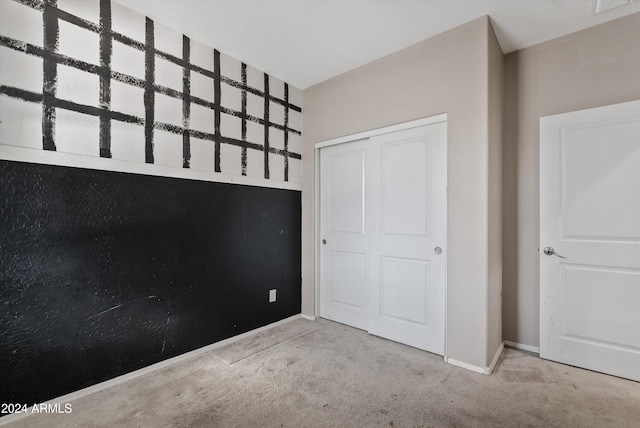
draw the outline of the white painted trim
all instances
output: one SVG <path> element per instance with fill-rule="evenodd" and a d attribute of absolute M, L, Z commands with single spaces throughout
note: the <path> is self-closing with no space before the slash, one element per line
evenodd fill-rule
<path fill-rule="evenodd" d="M 319 142 L 314 145 L 316 149 L 344 143 L 357 140 L 385 134 L 431 124 L 447 121 L 447 114 L 443 113 L 438 115 L 407 122 L 389 126 L 372 130 L 350 135 L 336 138 Z"/>
<path fill-rule="evenodd" d="M 506 340 L 505 339 L 504 344 L 509 347 L 522 350 L 539 354 L 540 352 L 540 348 L 535 346 L 527 345 L 519 343 Z"/>
<path fill-rule="evenodd" d="M 501 343 L 489 367 L 485 369 L 485 374 L 490 376 L 493 372 L 498 362 L 501 355 L 504 350 L 504 343 Z"/>
<path fill-rule="evenodd" d="M 12 161 L 72 167 L 88 169 L 131 173 L 138 174 L 224 183 L 270 188 L 301 191 L 303 187 L 301 183 L 295 183 L 219 173 L 201 170 L 180 168 L 156 164 L 148 164 L 136 162 L 67 153 L 14 146 L 0 145 L 0 159 Z"/>
<path fill-rule="evenodd" d="M 491 375 L 504 349 L 504 345 L 505 344 L 501 343 L 489 367 L 483 367 L 475 366 L 471 364 L 460 361 L 444 356 L 444 361 L 449 364 L 469 370 L 478 373 L 486 375 Z"/>
<path fill-rule="evenodd" d="M 476 366 L 460 361 L 445 356 L 444 359 L 446 363 L 459 367 L 475 372 L 482 374 L 485 374 L 485 370 L 488 368 L 484 368 Z"/>
<path fill-rule="evenodd" d="M 315 316 L 313 316 L 302 314 L 301 313 L 300 317 L 307 320 L 312 321 L 316 321 L 317 319 L 317 317 Z"/>
<path fill-rule="evenodd" d="M 314 158 L 315 162 L 314 169 L 314 212 L 314 239 L 313 243 L 314 259 L 314 276 L 315 310 L 315 314 L 317 317 L 321 317 L 321 290 L 320 283 L 321 279 L 320 270 L 320 214 L 321 216 L 320 207 L 321 192 L 320 183 L 320 148 L 315 146 L 314 153 Z"/>
<path fill-rule="evenodd" d="M 208 345 L 137 370 L 117 377 L 53 399 L 45 402 L 49 404 L 64 404 L 103 390 L 123 383 L 172 365 L 192 359 L 213 350 L 233 343 L 256 334 L 301 318 L 310 319 L 305 316 L 298 314 L 287 318 L 233 337 Z M 31 415 L 31 413 L 19 413 L 2 416 L 0 419 L 0 426 L 5 425 Z"/>

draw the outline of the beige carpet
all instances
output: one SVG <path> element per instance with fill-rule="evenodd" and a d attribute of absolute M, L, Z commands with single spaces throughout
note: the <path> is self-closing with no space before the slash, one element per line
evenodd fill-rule
<path fill-rule="evenodd" d="M 313 322 L 300 319 L 197 357 L 74 401 L 72 414 L 30 416 L 9 425 L 15 427 L 392 427 L 640 427 L 640 387 L 638 383 L 546 361 L 513 349 L 506 349 L 493 376 L 485 376 L 446 364 L 441 357 L 369 335 L 365 332 L 324 320 Z"/>

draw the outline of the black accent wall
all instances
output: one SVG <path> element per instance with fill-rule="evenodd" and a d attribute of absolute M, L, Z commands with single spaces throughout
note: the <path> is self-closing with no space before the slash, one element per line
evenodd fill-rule
<path fill-rule="evenodd" d="M 301 305 L 301 192 L 285 190 L 6 161 L 0 161 L 0 390 L 0 403 L 31 403 L 48 400 L 299 313 Z M 277 302 L 268 304 L 268 289 L 277 288 Z"/>

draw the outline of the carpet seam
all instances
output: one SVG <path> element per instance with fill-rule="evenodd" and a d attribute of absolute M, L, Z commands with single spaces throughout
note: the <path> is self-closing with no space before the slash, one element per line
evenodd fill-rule
<path fill-rule="evenodd" d="M 238 360 L 234 361 L 230 364 L 223 361 L 227 366 L 232 367 L 236 364 L 251 357 L 267 351 L 288 342 L 304 335 L 308 334 L 321 328 L 321 325 L 313 329 L 297 335 L 290 338 L 277 343 L 264 349 L 251 354 Z M 219 358 L 216 356 L 217 360 Z"/>

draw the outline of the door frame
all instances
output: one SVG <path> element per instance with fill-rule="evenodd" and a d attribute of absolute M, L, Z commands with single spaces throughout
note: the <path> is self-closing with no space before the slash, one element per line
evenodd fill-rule
<path fill-rule="evenodd" d="M 321 292 L 320 251 L 320 229 L 321 209 L 320 180 L 320 149 L 327 147 L 347 143 L 371 137 L 395 132 L 448 121 L 448 117 L 447 113 L 443 113 L 437 115 L 410 121 L 362 132 L 318 142 L 314 146 L 314 236 L 313 240 L 314 244 L 314 296 L 315 300 L 314 313 L 316 318 L 320 317 Z M 444 320 L 444 359 L 447 360 L 447 327 L 447 279 L 448 267 L 447 258 L 445 261 L 445 273 L 444 277 L 445 297 Z M 448 221 L 445 241 L 448 245 Z M 448 197 L 447 199 L 447 219 L 448 217 Z M 447 138 L 447 149 L 448 147 L 448 136 Z M 447 174 L 447 184 L 448 182 L 448 172 Z"/>

